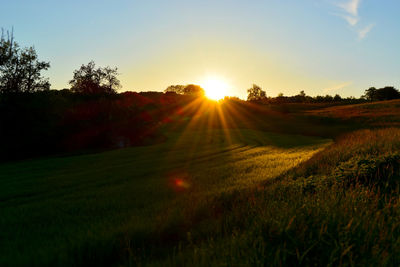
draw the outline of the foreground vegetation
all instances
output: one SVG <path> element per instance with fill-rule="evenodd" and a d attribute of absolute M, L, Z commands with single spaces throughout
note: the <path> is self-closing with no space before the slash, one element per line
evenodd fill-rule
<path fill-rule="evenodd" d="M 245 189 L 276 176 L 310 157 L 329 141 L 323 139 L 297 136 L 271 134 L 249 130 L 230 130 L 228 139 L 225 132 L 220 130 L 200 131 L 191 130 L 182 134 L 174 132 L 167 143 L 146 147 L 131 148 L 92 155 L 36 160 L 0 165 L 1 224 L 2 234 L 0 265 L 64 265 L 91 264 L 108 265 L 129 257 L 129 261 L 135 261 L 137 256 L 160 257 L 167 256 L 173 246 L 177 245 L 182 236 L 186 237 L 189 225 L 181 227 L 183 211 L 199 213 L 199 205 L 205 205 L 213 198 L 239 190 Z M 212 215 L 210 207 L 204 206 L 203 215 Z M 154 249 L 161 246 L 161 251 Z"/>
<path fill-rule="evenodd" d="M 400 169 L 400 130 L 394 128 L 381 130 L 362 130 L 343 137 L 339 142 L 316 154 L 310 159 L 272 181 L 266 181 L 263 186 L 248 190 L 236 191 L 230 194 L 217 197 L 196 208 L 199 212 L 210 207 L 213 214 L 217 214 L 216 218 L 207 220 L 206 227 L 200 223 L 194 224 L 184 244 L 171 254 L 167 260 L 154 262 L 161 265 L 196 265 L 200 266 L 215 265 L 313 265 L 322 266 L 327 265 L 398 266 L 400 262 L 400 216 L 399 193 Z M 182 217 L 187 218 L 194 212 L 190 211 Z"/>
<path fill-rule="evenodd" d="M 220 265 L 353 265 L 398 266 L 400 262 L 400 206 L 399 202 L 400 156 L 399 101 L 390 101 L 373 104 L 328 107 L 311 105 L 264 106 L 236 103 L 216 105 L 204 102 L 191 103 L 193 108 L 178 106 L 164 118 L 166 123 L 158 126 L 165 136 L 165 140 L 155 145 L 134 147 L 88 155 L 47 158 L 0 164 L 0 230 L 0 266 L 28 265 L 32 266 L 111 265 L 199 266 Z"/>

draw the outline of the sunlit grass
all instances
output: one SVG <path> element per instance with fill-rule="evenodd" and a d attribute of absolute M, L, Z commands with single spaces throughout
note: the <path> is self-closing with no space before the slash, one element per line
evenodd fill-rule
<path fill-rule="evenodd" d="M 354 111 L 347 118 L 345 108 L 337 107 L 311 112 L 319 115 L 313 128 L 304 120 L 255 105 L 241 105 L 195 99 L 182 108 L 176 116 L 179 122 L 165 127 L 166 142 L 151 146 L 135 147 L 89 155 L 31 160 L 0 165 L 0 266 L 15 265 L 118 265 L 193 266 L 277 265 L 282 266 L 310 265 L 317 266 L 355 265 L 398 266 L 400 261 L 400 210 L 399 199 L 400 165 L 400 130 L 396 128 L 361 130 L 338 137 L 338 133 L 348 132 L 351 128 L 341 128 L 334 124 L 335 120 L 325 119 L 325 115 L 348 120 L 350 124 L 356 124 L 359 114 L 366 118 L 377 104 L 348 106 Z M 250 129 L 268 129 L 276 131 L 320 133 L 336 137 L 335 143 L 321 138 L 265 132 Z M 383 110 L 380 115 L 388 115 L 396 122 L 398 117 L 392 109 L 390 114 Z"/>
<path fill-rule="evenodd" d="M 252 189 L 238 190 L 191 202 L 191 206 L 181 210 L 179 216 L 169 214 L 169 221 L 181 226 L 186 230 L 180 237 L 182 244 L 170 252 L 169 256 L 161 260 L 153 259 L 149 262 L 154 266 L 219 266 L 223 265 L 260 266 L 268 265 L 279 266 L 315 265 L 319 266 L 334 265 L 387 266 L 397 266 L 400 261 L 400 204 L 399 200 L 400 168 L 400 156 L 398 152 L 400 148 L 399 129 L 391 128 L 376 130 L 363 130 L 343 136 L 338 142 L 317 153 L 311 158 L 283 175 L 277 180 Z M 351 166 L 344 173 L 340 175 L 340 167 Z M 351 165 L 343 163 L 356 163 Z"/>
<path fill-rule="evenodd" d="M 158 233 L 162 229 L 173 227 L 174 223 L 168 219 L 171 214 L 189 209 L 195 200 L 200 201 L 223 194 L 252 187 L 262 181 L 270 179 L 308 158 L 329 141 L 318 138 L 273 134 L 247 130 L 230 130 L 230 142 L 226 137 L 226 129 L 201 131 L 186 130 L 183 134 L 171 133 L 167 143 L 146 147 L 137 147 L 97 154 L 62 158 L 45 159 L 0 165 L 1 229 L 8 229 L 1 234 L 7 242 L 2 244 L 0 265 L 15 264 L 52 264 L 73 265 L 90 261 L 99 264 L 113 263 L 126 253 L 124 248 L 139 249 L 142 243 Z"/>

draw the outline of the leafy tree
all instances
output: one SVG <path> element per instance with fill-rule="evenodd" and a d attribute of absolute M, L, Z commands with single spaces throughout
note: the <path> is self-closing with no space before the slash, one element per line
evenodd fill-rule
<path fill-rule="evenodd" d="M 362 97 L 366 99 L 371 101 L 376 100 L 376 95 L 377 89 L 374 87 L 370 87 L 369 89 L 365 90 L 365 92 L 363 96 Z"/>
<path fill-rule="evenodd" d="M 120 88 L 120 82 L 117 77 L 118 73 L 117 68 L 113 68 L 107 67 L 103 68 L 99 67 L 97 68 L 94 62 L 92 61 L 86 65 L 82 65 L 79 69 L 74 71 L 73 78 L 70 82 L 72 92 L 90 94 L 115 93 L 118 88 Z"/>
<path fill-rule="evenodd" d="M 201 86 L 193 84 L 188 84 L 184 89 L 184 94 L 187 95 L 199 96 L 203 96 L 205 95 L 205 91 L 204 90 Z"/>
<path fill-rule="evenodd" d="M 324 102 L 333 102 L 334 98 L 330 95 L 326 95 L 324 98 Z"/>
<path fill-rule="evenodd" d="M 48 78 L 42 77 L 41 72 L 48 69 L 50 66 L 50 62 L 39 61 L 36 50 L 32 47 L 21 48 L 14 40 L 12 33 L 7 32 L 7 37 L 3 29 L 2 31 L 0 39 L 0 92 L 31 92 L 43 90 L 49 90 L 50 86 Z"/>
<path fill-rule="evenodd" d="M 247 90 L 248 94 L 247 99 L 249 101 L 253 101 L 262 100 L 266 98 L 266 92 L 261 89 L 262 88 L 255 84 L 253 84 L 253 86 L 249 89 Z"/>
<path fill-rule="evenodd" d="M 186 86 L 184 85 L 172 85 L 168 87 L 164 90 L 165 93 L 169 93 L 184 94 L 184 90 Z"/>
<path fill-rule="evenodd" d="M 333 97 L 333 101 L 338 102 L 342 101 L 342 97 L 338 94 L 337 94 Z"/>
<path fill-rule="evenodd" d="M 323 96 L 317 95 L 318 96 L 314 97 L 315 102 L 319 103 L 324 102 L 324 98 L 325 99 Z"/>
<path fill-rule="evenodd" d="M 237 102 L 244 101 L 239 98 L 240 97 L 234 96 L 225 96 L 223 100 L 226 101 L 233 101 Z"/>
<path fill-rule="evenodd" d="M 299 94 L 293 97 L 291 97 L 294 101 L 295 102 L 300 103 L 304 103 L 308 101 L 307 98 L 308 98 L 304 90 L 301 90 Z"/>
<path fill-rule="evenodd" d="M 389 100 L 396 99 L 400 98 L 400 92 L 392 86 L 386 86 L 386 87 L 378 89 L 377 92 L 377 100 Z"/>
<path fill-rule="evenodd" d="M 119 75 L 118 70 L 117 68 L 106 67 L 102 69 L 103 71 L 103 81 L 104 81 L 103 85 L 107 90 L 105 91 L 109 92 L 113 92 L 120 88 L 121 88 L 121 86 L 120 82 L 117 77 Z"/>
<path fill-rule="evenodd" d="M 363 99 L 364 98 L 371 101 L 376 101 L 389 100 L 396 99 L 400 98 L 400 93 L 397 89 L 392 86 L 386 86 L 386 87 L 378 89 L 374 87 L 368 88 L 370 89 L 365 90 L 365 94 L 363 95 Z"/>
<path fill-rule="evenodd" d="M 10 34 L 7 30 L 7 37 L 6 39 L 5 34 L 3 28 L 1 31 L 0 42 L 0 66 L 2 66 L 2 67 L 8 63 L 11 59 L 13 55 L 17 51 L 19 47 L 18 44 L 14 42 L 13 33 Z"/>
<path fill-rule="evenodd" d="M 205 93 L 203 88 L 201 86 L 193 84 L 188 84 L 190 85 L 172 85 L 168 87 L 163 91 L 166 93 L 173 93 L 187 95 L 200 96 L 204 96 Z"/>

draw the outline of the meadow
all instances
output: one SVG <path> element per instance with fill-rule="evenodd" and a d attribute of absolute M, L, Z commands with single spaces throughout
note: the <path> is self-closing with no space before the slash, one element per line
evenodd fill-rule
<path fill-rule="evenodd" d="M 396 128 L 399 114 L 398 102 L 383 102 L 376 104 L 390 106 L 391 114 L 377 114 L 380 109 L 362 105 L 309 108 L 300 111 L 298 106 L 286 106 L 285 112 L 270 106 L 249 124 L 228 121 L 221 127 L 208 121 L 210 113 L 191 121 L 177 123 L 164 128 L 166 139 L 160 143 L 82 155 L 51 157 L 4 163 L 0 164 L 0 266 L 85 266 L 89 265 L 110 266 L 198 266 L 333 265 L 359 265 L 396 266 L 400 264 L 400 217 L 399 192 L 400 170 L 400 129 Z M 373 110 L 376 115 L 372 118 L 361 110 Z M 377 125 L 378 118 L 384 118 L 385 125 Z M 343 112 L 345 108 L 353 110 L 352 114 Z"/>
<path fill-rule="evenodd" d="M 194 266 L 400 266 L 400 106 L 399 1 L 328 0 L 318 1 L 211 1 L 56 1 L 0 0 L 0 203 L 0 267 L 85 266 Z"/>

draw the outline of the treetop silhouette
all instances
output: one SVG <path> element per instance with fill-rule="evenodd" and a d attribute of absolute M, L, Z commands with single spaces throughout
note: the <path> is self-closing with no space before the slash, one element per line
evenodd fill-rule
<path fill-rule="evenodd" d="M 72 92 L 87 94 L 110 94 L 115 93 L 121 86 L 120 82 L 117 77 L 118 73 L 118 68 L 104 67 L 96 67 L 94 61 L 90 61 L 88 64 L 84 65 L 84 64 L 78 69 L 74 71 L 73 75 L 73 79 L 68 82 L 70 83 Z"/>
<path fill-rule="evenodd" d="M 203 96 L 205 95 L 205 91 L 204 90 L 201 86 L 193 84 L 190 84 L 186 85 L 172 85 L 168 87 L 163 91 L 166 93 L 173 93 L 185 95 L 199 96 Z"/>
<path fill-rule="evenodd" d="M 249 101 L 254 101 L 266 99 L 266 92 L 261 89 L 261 87 L 255 84 L 253 84 L 253 86 L 249 89 L 247 90 L 248 94 L 247 99 Z"/>
<path fill-rule="evenodd" d="M 13 32 L 5 32 L 2 28 L 0 39 L 0 92 L 31 92 L 45 90 L 49 90 L 50 86 L 49 79 L 42 76 L 41 71 L 50 69 L 50 62 L 39 61 L 37 53 L 33 46 L 21 48 L 18 43 L 14 41 Z"/>

